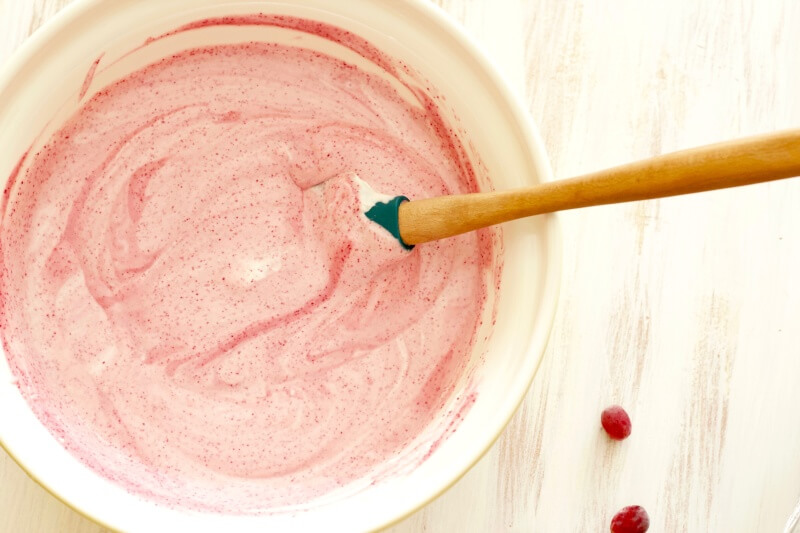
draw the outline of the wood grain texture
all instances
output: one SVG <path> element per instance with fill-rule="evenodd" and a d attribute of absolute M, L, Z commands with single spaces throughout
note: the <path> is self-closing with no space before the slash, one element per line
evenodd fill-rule
<path fill-rule="evenodd" d="M 653 532 L 780 532 L 800 493 L 800 327 L 800 182 L 789 180 L 741 189 L 568 212 L 561 216 L 565 242 L 563 282 L 558 314 L 545 359 L 522 406 L 492 450 L 446 494 L 393 528 L 390 532 L 604 532 L 615 510 L 635 502 L 649 509 Z M 800 3 L 793 0 L 672 0 L 509 0 L 501 2 L 450 0 L 439 2 L 480 42 L 525 99 L 545 141 L 556 176 L 574 176 L 668 152 L 732 138 L 800 126 Z M 25 477 L 13 462 L 3 455 L 0 459 L 0 532 L 31 533 L 49 532 L 86 533 L 101 530 L 64 507 Z M 5 60 L 26 34 L 66 2 L 49 0 L 0 0 L 0 61 Z M 610 403 L 624 404 L 633 418 L 633 436 L 621 443 L 612 443 L 600 432 L 599 412 Z"/>
<path fill-rule="evenodd" d="M 571 209 L 667 197 L 760 183 L 800 176 L 800 129 L 777 132 L 723 142 L 661 155 L 580 176 L 518 189 L 443 196 L 404 201 L 396 211 L 400 237 L 403 243 L 414 245 L 445 238 L 516 219 Z"/>

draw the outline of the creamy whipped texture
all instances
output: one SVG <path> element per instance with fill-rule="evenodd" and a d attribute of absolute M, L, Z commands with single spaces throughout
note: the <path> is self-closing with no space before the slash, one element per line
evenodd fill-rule
<path fill-rule="evenodd" d="M 492 243 L 485 233 L 471 233 L 406 251 L 384 230 L 364 217 L 358 175 L 378 191 L 420 197 L 477 190 L 474 175 L 431 102 L 407 102 L 381 77 L 309 49 L 263 44 L 240 44 L 190 50 L 145 68 L 99 92 L 28 162 L 6 191 L 0 236 L 2 268 L 0 312 L 3 346 L 21 391 L 44 424 L 84 463 L 130 490 L 169 505 L 226 512 L 250 512 L 303 503 L 368 476 L 390 461 L 440 414 L 468 360 L 487 299 Z"/>

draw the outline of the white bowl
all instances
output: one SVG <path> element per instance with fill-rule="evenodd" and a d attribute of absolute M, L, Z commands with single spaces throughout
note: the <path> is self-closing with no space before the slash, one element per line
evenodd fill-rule
<path fill-rule="evenodd" d="M 350 0 L 336 3 L 325 0 L 296 0 L 281 2 L 214 0 L 79 0 L 70 5 L 25 43 L 0 73 L 0 183 L 3 187 L 22 156 L 33 144 L 34 150 L 78 108 L 84 81 L 95 59 L 104 53 L 100 68 L 88 87 L 88 96 L 111 81 L 177 50 L 216 43 L 295 38 L 284 31 L 260 27 L 213 27 L 184 32 L 127 55 L 147 39 L 199 19 L 231 14 L 278 13 L 322 21 L 355 32 L 389 55 L 409 64 L 443 96 L 451 120 L 457 116 L 463 140 L 474 159 L 482 161 L 482 177 L 500 190 L 549 180 L 550 172 L 544 148 L 526 112 L 476 45 L 437 8 L 418 0 Z M 130 493 L 100 476 L 70 455 L 38 420 L 17 389 L 4 354 L 0 358 L 0 443 L 34 479 L 73 508 L 110 528 L 128 531 L 357 531 L 377 529 L 397 521 L 436 497 L 469 469 L 493 443 L 525 395 L 543 354 L 556 307 L 561 253 L 555 217 L 544 216 L 505 225 L 502 232 L 502 270 L 496 304 L 497 322 L 487 343 L 477 347 L 458 396 L 463 399 L 465 386 L 477 393 L 475 402 L 452 433 L 436 423 L 420 438 L 440 442 L 421 464 L 337 499 L 315 503 L 304 510 L 251 515 L 206 514 L 163 506 Z M 331 43 L 307 42 L 337 56 L 347 53 Z"/>

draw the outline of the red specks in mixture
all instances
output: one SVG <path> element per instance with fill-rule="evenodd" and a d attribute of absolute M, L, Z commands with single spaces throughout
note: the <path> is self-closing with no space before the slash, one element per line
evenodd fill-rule
<path fill-rule="evenodd" d="M 20 158 L 12 170 L 6 182 L 6 184 L 2 192 L 2 198 L 0 201 L 0 217 L 6 216 L 6 211 L 12 188 L 15 186 L 17 178 L 28 155 L 28 151 L 26 151 Z"/>
<path fill-rule="evenodd" d="M 171 31 L 147 40 L 146 44 L 183 32 L 203 28 L 217 26 L 270 26 L 294 30 L 318 36 L 346 47 L 350 49 L 379 66 L 391 75 L 397 75 L 397 66 L 396 61 L 386 55 L 364 38 L 342 28 L 318 21 L 283 15 L 256 13 L 258 14 L 236 15 L 211 18 L 191 22 Z M 350 65 L 343 65 L 347 69 L 355 68 Z"/>
<path fill-rule="evenodd" d="M 429 97 L 409 104 L 383 79 L 318 52 L 287 46 L 253 43 L 196 49 L 170 57 L 101 90 L 34 156 L 23 181 L 14 172 L 3 195 L 1 318 L 10 367 L 37 415 L 71 452 L 103 475 L 132 490 L 169 505 L 249 514 L 284 505 L 301 504 L 366 476 L 397 455 L 440 416 L 466 366 L 492 282 L 493 239 L 475 232 L 403 251 L 394 238 L 362 215 L 355 174 L 381 192 L 419 198 L 447 192 L 464 193 L 478 189 L 468 158 Z M 349 46 L 393 74 L 394 64 L 366 41 L 344 30 L 314 22 L 266 15 L 199 22 L 176 31 L 217 24 L 271 24 L 316 34 Z M 473 392 L 443 425 L 448 435 L 474 400 Z"/>

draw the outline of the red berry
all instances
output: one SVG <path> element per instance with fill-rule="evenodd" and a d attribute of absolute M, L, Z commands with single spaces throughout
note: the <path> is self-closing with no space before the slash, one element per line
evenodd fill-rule
<path fill-rule="evenodd" d="M 626 507 L 619 511 L 612 519 L 610 528 L 612 533 L 645 533 L 649 528 L 650 523 L 648 514 L 643 507 L 636 505 Z"/>
<path fill-rule="evenodd" d="M 601 422 L 602 426 L 611 439 L 620 440 L 627 438 L 631 433 L 631 421 L 628 415 L 624 409 L 618 405 L 614 405 L 604 410 L 601 415 Z"/>

